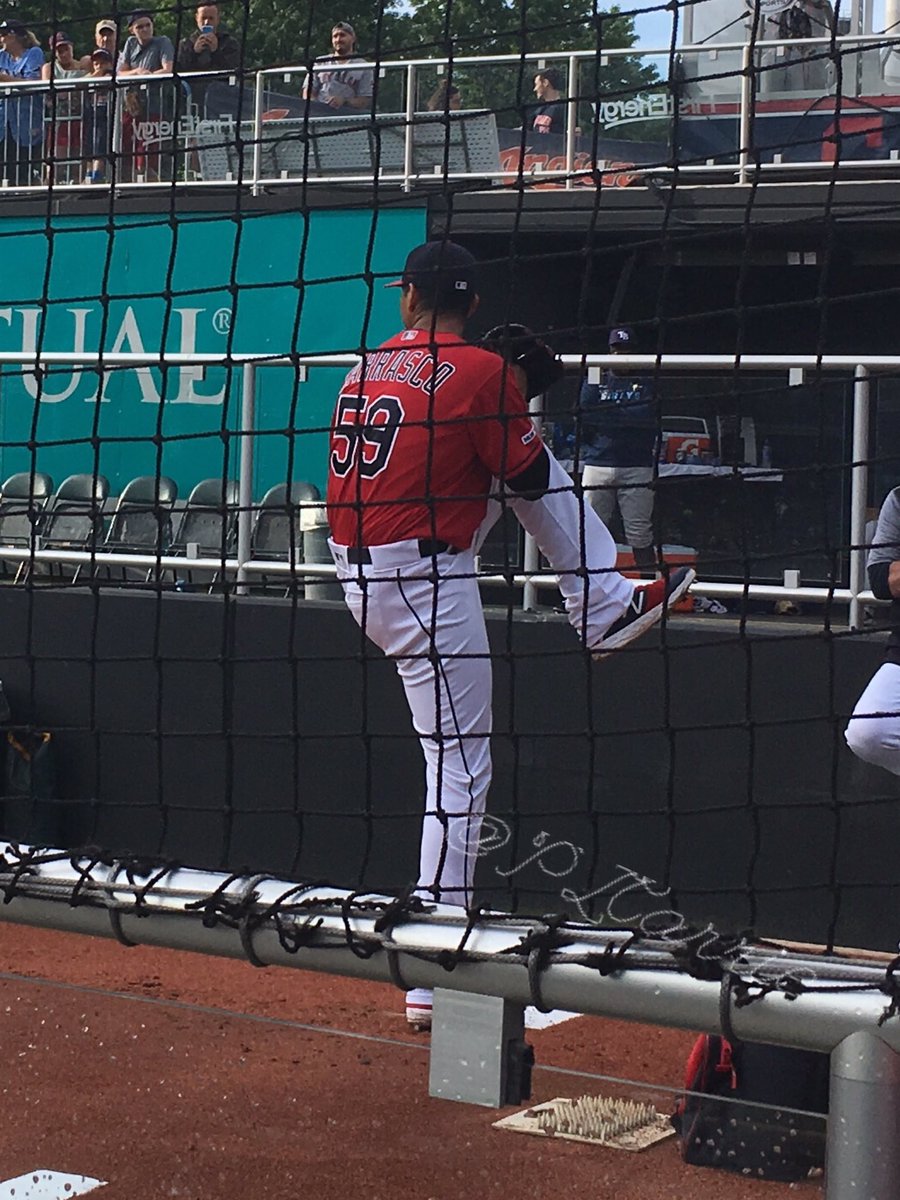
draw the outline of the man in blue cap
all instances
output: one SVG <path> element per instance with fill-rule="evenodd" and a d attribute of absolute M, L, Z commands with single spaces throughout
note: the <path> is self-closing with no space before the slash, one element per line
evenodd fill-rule
<path fill-rule="evenodd" d="M 657 440 L 657 412 L 652 379 L 632 370 L 624 372 L 607 370 L 600 385 L 584 382 L 580 397 L 582 485 L 592 506 L 605 525 L 609 525 L 618 505 L 626 540 L 631 546 L 636 566 L 643 572 L 654 572 L 657 565 L 652 521 L 654 501 L 653 482 Z M 609 349 L 612 354 L 636 353 L 637 348 L 634 330 L 620 325 L 609 332 Z"/>

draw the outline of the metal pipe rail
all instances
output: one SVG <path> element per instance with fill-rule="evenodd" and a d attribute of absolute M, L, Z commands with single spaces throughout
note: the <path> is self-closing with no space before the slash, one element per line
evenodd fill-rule
<path fill-rule="evenodd" d="M 627 933 L 565 925 L 566 949 L 546 955 L 539 972 L 539 996 L 530 983 L 526 938 L 545 927 L 541 920 L 484 913 L 471 929 L 462 909 L 426 904 L 423 912 L 399 910 L 391 897 L 358 894 L 331 887 L 300 885 L 266 876 L 240 877 L 181 868 L 134 876 L 129 862 L 102 862 L 56 850 L 37 850 L 0 842 L 0 889 L 5 894 L 0 919 L 119 940 L 127 944 L 155 945 L 248 960 L 256 966 L 279 965 L 420 987 L 437 987 L 503 997 L 520 1005 L 540 1001 L 546 1006 L 689 1030 L 722 1031 L 722 984 L 685 975 L 671 951 L 652 940 L 639 956 L 624 950 L 619 970 L 604 976 L 590 964 L 600 954 L 621 951 Z M 740 947 L 740 958 L 722 964 L 762 993 L 751 1003 L 729 1009 L 730 1027 L 739 1038 L 829 1052 L 854 1032 L 875 1030 L 893 1049 L 900 1049 L 900 1020 L 895 1018 L 878 1027 L 889 1002 L 881 989 L 886 973 L 868 962 L 834 961 L 826 956 L 786 953 L 749 945 Z M 765 982 L 789 977 L 805 978 L 811 989 L 790 1000 L 782 990 L 765 991 Z M 456 964 L 450 972 L 434 959 L 449 953 Z M 376 950 L 366 959 L 353 952 L 353 946 Z"/>
<path fill-rule="evenodd" d="M 237 577 L 242 591 L 251 575 L 330 577 L 335 575 L 334 565 L 252 560 L 250 549 L 251 484 L 254 465 L 256 371 L 265 368 L 293 369 L 302 384 L 313 367 L 348 369 L 359 362 L 359 354 L 290 355 L 233 354 L 228 364 L 218 354 L 163 352 L 156 353 L 43 351 L 39 354 L 22 352 L 0 352 L 0 368 L 16 366 L 36 371 L 59 366 L 81 366 L 99 371 L 147 366 L 163 369 L 200 365 L 219 366 L 241 376 L 243 400 L 240 428 L 235 434 L 241 439 L 241 520 L 236 556 L 190 559 L 181 556 L 120 554 L 106 551 L 45 550 L 19 546 L 0 547 L 0 557 L 10 561 L 129 566 L 148 568 L 211 570 Z M 695 594 L 724 599 L 797 600 L 809 603 L 848 604 L 850 627 L 857 627 L 862 604 L 880 604 L 865 586 L 864 551 L 859 533 L 865 526 L 869 390 L 871 377 L 881 372 L 900 372 L 900 355 L 688 355 L 684 354 L 576 355 L 561 355 L 565 370 L 586 372 L 589 380 L 598 383 L 605 368 L 633 367 L 666 372 L 787 371 L 833 372 L 853 376 L 853 428 L 851 454 L 852 484 L 849 519 L 851 532 L 851 574 L 848 587 L 787 587 L 769 584 L 698 581 L 692 586 Z M 499 572 L 478 577 L 485 585 L 523 587 L 525 609 L 533 605 L 535 589 L 556 589 L 556 573 L 533 570 L 538 558 L 526 539 L 526 569 L 511 576 Z M 540 414 L 540 404 L 532 403 L 533 412 Z"/>
<path fill-rule="evenodd" d="M 754 82 L 771 70 L 783 71 L 792 65 L 782 53 L 786 49 L 838 56 L 897 50 L 897 40 L 886 34 L 849 34 L 795 39 L 738 40 L 677 46 L 675 53 L 683 60 L 719 64 L 722 54 L 736 57 L 734 70 L 716 69 L 696 79 L 733 80 L 740 135 L 730 163 L 678 163 L 676 170 L 685 175 L 723 174 L 739 185 L 748 183 L 752 173 L 761 177 L 794 169 L 804 174 L 834 172 L 835 163 L 753 163 L 752 157 Z M 583 92 L 578 83 L 579 68 L 596 60 L 596 50 L 547 51 L 486 56 L 469 55 L 456 58 L 402 58 L 358 63 L 359 69 L 399 73 L 403 81 L 404 147 L 402 169 L 378 176 L 379 185 L 393 184 L 409 192 L 415 184 L 434 184 L 434 176 L 415 172 L 413 147 L 417 80 L 421 72 L 465 71 L 485 67 L 529 65 L 536 70 L 550 62 L 565 63 L 569 78 L 563 167 L 539 172 L 503 169 L 441 173 L 440 182 L 478 177 L 502 184 L 557 181 L 570 190 L 606 166 L 603 160 L 584 168 L 576 166 L 579 157 L 576 148 L 577 102 L 596 102 L 596 97 Z M 264 93 L 272 80 L 303 81 L 311 70 L 307 64 L 247 72 L 196 72 L 66 80 L 24 80 L 0 86 L 0 96 L 12 101 L 38 93 L 52 97 L 80 96 L 115 87 L 114 152 L 122 156 L 121 118 L 124 92 L 129 88 L 180 89 L 195 76 L 206 82 L 225 79 L 244 91 L 251 128 L 241 142 L 251 150 L 245 170 L 239 170 L 240 180 L 256 194 L 261 187 L 297 183 L 288 174 L 263 171 Z M 193 179 L 189 167 L 200 124 L 208 120 L 193 112 L 185 127 L 171 130 L 173 151 L 185 157 L 185 178 L 117 180 L 116 190 L 182 187 L 235 187 L 235 173 L 220 179 Z M 659 59 L 671 64 L 672 47 L 631 47 L 603 49 L 601 65 L 625 59 Z M 324 173 L 305 176 L 304 185 L 372 183 L 372 174 L 352 176 Z M 62 156 L 68 172 L 53 179 L 53 188 L 97 188 L 97 184 L 82 180 L 69 158 Z M 894 169 L 895 159 L 841 161 L 840 170 Z M 15 179 L 2 182 L 4 191 L 45 192 L 48 184 L 23 183 Z M 633 175 L 667 174 L 672 170 L 666 163 L 628 168 Z M 672 92 L 671 78 L 664 76 L 648 86 Z M 517 95 L 509 107 L 518 111 L 528 99 Z M 779 56 L 770 64 L 755 61 L 762 53 Z M 311 66 L 313 72 L 329 68 L 324 64 Z M 361 112 L 363 122 L 378 114 Z"/>

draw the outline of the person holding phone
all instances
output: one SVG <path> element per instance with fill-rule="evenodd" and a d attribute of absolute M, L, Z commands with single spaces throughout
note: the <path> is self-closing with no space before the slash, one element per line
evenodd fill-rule
<path fill-rule="evenodd" d="M 177 54 L 177 69 L 179 73 L 198 72 L 221 72 L 220 83 L 226 86 L 230 83 L 225 73 L 238 71 L 242 64 L 242 47 L 237 38 L 221 25 L 218 4 L 199 4 L 195 11 L 196 30 L 179 43 Z M 191 98 L 203 117 L 208 81 L 193 77 L 185 81 L 190 87 Z"/>

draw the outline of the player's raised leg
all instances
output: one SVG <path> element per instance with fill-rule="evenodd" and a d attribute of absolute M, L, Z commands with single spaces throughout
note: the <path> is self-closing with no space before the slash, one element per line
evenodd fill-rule
<path fill-rule="evenodd" d="M 846 741 L 852 752 L 863 760 L 900 776 L 900 665 L 887 661 L 881 665 L 859 698 L 845 732 Z"/>
<path fill-rule="evenodd" d="M 545 458 L 509 482 L 512 497 L 510 503 L 520 524 L 530 533 L 559 576 L 559 584 L 569 619 L 586 646 L 599 658 L 633 641 L 662 619 L 663 614 L 686 592 L 695 576 L 692 568 L 682 567 L 665 578 L 638 585 L 615 570 L 616 548 L 613 538 L 590 504 L 577 496 L 571 479 L 550 451 L 545 450 Z"/>

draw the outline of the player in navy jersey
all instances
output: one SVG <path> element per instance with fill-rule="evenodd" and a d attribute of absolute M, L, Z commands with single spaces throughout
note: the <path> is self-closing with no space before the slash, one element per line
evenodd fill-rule
<path fill-rule="evenodd" d="M 571 479 L 542 443 L 526 408 L 526 375 L 498 354 L 465 342 L 462 330 L 478 305 L 475 259 L 451 241 L 432 241 L 410 252 L 399 286 L 403 331 L 370 353 L 348 374 L 338 398 L 332 425 L 327 500 L 332 552 L 348 607 L 369 638 L 396 662 L 425 759 L 426 793 L 417 892 L 421 896 L 452 905 L 470 904 L 480 826 L 491 776 L 491 660 L 475 568 L 474 555 L 501 502 L 509 505 L 558 573 L 569 619 L 586 650 L 600 657 L 641 635 L 685 592 L 694 575 L 688 568 L 648 585 L 638 585 L 615 571 L 616 548 L 606 526 L 575 494 Z M 430 1025 L 431 993 L 418 989 L 407 996 L 407 1020 L 418 1028 Z"/>

